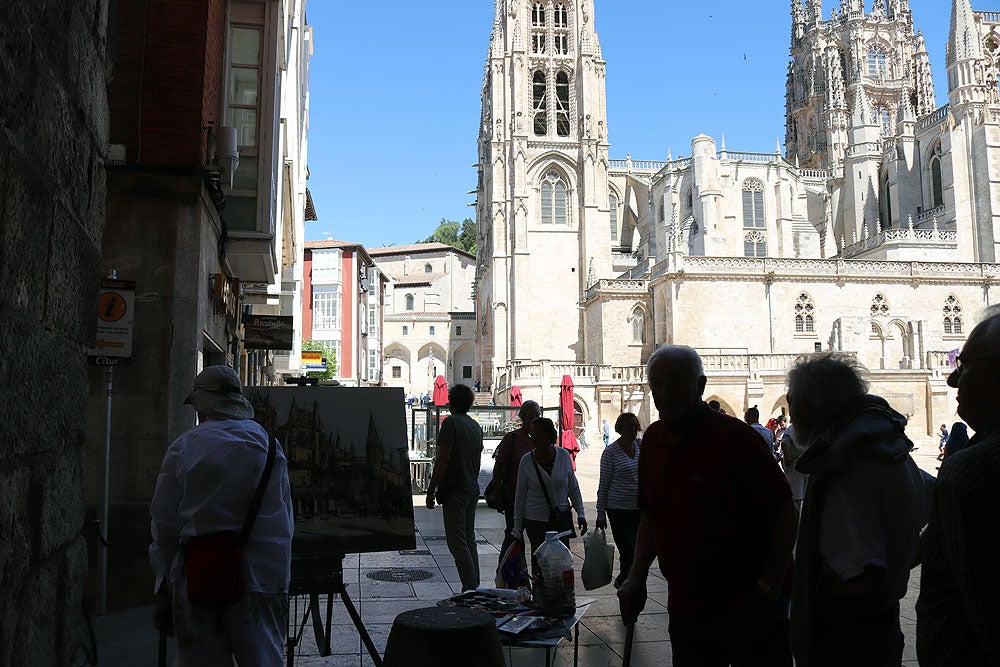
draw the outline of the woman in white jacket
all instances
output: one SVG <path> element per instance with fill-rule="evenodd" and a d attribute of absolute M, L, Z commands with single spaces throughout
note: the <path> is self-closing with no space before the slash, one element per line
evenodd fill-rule
<path fill-rule="evenodd" d="M 572 466 L 572 459 L 567 451 L 554 445 L 558 440 L 556 429 L 551 419 L 541 417 L 532 422 L 529 433 L 534 449 L 522 457 L 519 464 L 514 507 L 513 535 L 523 541 L 523 532 L 527 533 L 532 553 L 543 543 L 546 531 L 555 531 L 563 534 L 560 539 L 568 546 L 570 537 L 574 536 L 571 506 L 577 512 L 577 523 L 582 534 L 586 533 L 587 525 L 580 488 Z M 532 570 L 536 575 L 540 570 L 536 559 L 532 556 Z"/>

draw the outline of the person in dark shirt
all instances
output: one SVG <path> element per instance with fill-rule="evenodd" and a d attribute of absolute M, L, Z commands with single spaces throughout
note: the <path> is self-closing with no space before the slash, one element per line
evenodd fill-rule
<path fill-rule="evenodd" d="M 675 667 L 721 667 L 732 664 L 791 667 L 788 633 L 788 570 L 796 533 L 796 515 L 787 481 L 759 436 L 749 425 L 713 410 L 701 400 L 707 382 L 699 355 L 690 347 L 669 345 L 658 348 L 647 362 L 648 384 L 660 418 L 645 430 L 639 462 L 638 505 L 641 511 L 634 562 L 618 594 L 624 624 L 634 625 L 646 602 L 648 571 L 655 557 L 668 584 L 669 631 Z"/>
<path fill-rule="evenodd" d="M 917 604 L 917 656 L 921 667 L 984 666 L 1000 665 L 1000 497 L 997 482 L 1000 477 L 1000 313 L 994 309 L 990 316 L 975 327 L 959 355 L 956 368 L 947 383 L 957 389 L 958 415 L 976 432 L 966 447 L 944 459 L 935 486 L 931 515 L 924 539 L 926 549 L 922 563 L 920 592 Z"/>
<path fill-rule="evenodd" d="M 468 385 L 458 384 L 449 389 L 449 407 L 451 415 L 442 421 L 437 444 L 437 453 L 426 497 L 426 508 L 435 509 L 435 497 L 442 506 L 445 533 L 449 549 L 455 561 L 463 591 L 477 588 L 480 584 L 480 573 L 475 535 L 475 512 L 479 497 L 478 477 L 483 446 L 483 433 L 479 424 L 467 414 L 474 401 L 474 394 Z"/>
<path fill-rule="evenodd" d="M 501 559 L 513 540 L 512 532 L 515 498 L 519 463 L 522 457 L 534 448 L 530 436 L 530 426 L 533 421 L 542 416 L 541 408 L 535 400 L 527 400 L 520 407 L 518 414 L 521 424 L 519 428 L 504 435 L 494 454 L 495 463 L 493 473 L 494 487 L 497 507 L 505 516 L 505 532 L 500 554 Z"/>

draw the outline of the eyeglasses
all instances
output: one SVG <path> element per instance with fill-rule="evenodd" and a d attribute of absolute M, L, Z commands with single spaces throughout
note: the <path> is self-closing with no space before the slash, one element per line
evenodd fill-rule
<path fill-rule="evenodd" d="M 957 375 L 961 375 L 967 368 L 971 362 L 985 361 L 992 362 L 1000 362 L 1000 358 L 992 357 L 964 357 L 960 354 L 956 359 L 956 364 L 953 372 Z"/>

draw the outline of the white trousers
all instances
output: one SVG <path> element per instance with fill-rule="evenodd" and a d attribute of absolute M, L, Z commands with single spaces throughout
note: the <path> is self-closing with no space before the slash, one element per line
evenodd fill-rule
<path fill-rule="evenodd" d="M 177 642 L 177 667 L 232 667 L 234 659 L 240 667 L 282 667 L 287 626 L 287 593 L 264 593 L 247 591 L 239 603 L 223 611 L 221 632 L 217 631 L 217 611 L 194 608 L 188 603 L 186 595 L 186 578 L 181 579 L 173 585 L 173 612 L 175 633 Z"/>

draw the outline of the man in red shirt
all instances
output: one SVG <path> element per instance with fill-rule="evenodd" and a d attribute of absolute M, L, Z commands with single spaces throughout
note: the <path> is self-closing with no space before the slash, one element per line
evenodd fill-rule
<path fill-rule="evenodd" d="M 660 418 L 645 431 L 639 466 L 638 502 L 641 512 L 634 565 L 618 594 L 624 623 L 634 624 L 647 599 L 646 578 L 655 557 L 668 584 L 669 631 L 675 667 L 745 665 L 791 667 L 788 633 L 788 570 L 796 533 L 796 515 L 788 483 L 774 459 L 760 444 L 760 437 L 748 424 L 710 409 L 701 399 L 707 382 L 699 355 L 691 347 L 670 345 L 657 348 L 646 365 L 650 390 Z"/>

